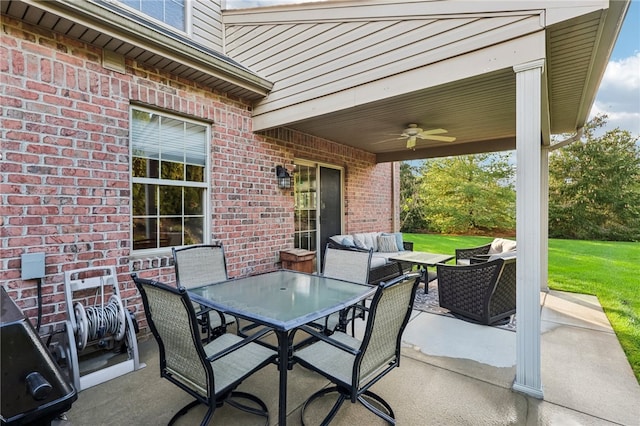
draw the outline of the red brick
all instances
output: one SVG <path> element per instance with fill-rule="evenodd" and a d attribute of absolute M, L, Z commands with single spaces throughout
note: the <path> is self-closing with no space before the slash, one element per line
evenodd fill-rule
<path fill-rule="evenodd" d="M 30 215 L 43 215 L 41 216 L 57 215 L 59 212 L 59 207 L 57 206 L 43 206 L 37 205 L 39 206 L 31 206 L 27 208 L 27 214 Z"/>

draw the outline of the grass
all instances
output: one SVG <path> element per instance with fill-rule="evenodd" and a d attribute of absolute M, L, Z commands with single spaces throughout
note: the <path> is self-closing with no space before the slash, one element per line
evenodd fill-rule
<path fill-rule="evenodd" d="M 548 284 L 551 289 L 593 295 L 597 297 L 614 330 L 638 381 L 640 384 L 640 276 L 638 272 L 640 268 L 640 243 L 549 239 L 549 271 Z M 433 234 L 404 234 L 404 240 L 414 242 L 414 250 L 453 254 L 456 248 L 473 247 L 491 242 L 493 238 L 476 236 L 456 236 Z"/>

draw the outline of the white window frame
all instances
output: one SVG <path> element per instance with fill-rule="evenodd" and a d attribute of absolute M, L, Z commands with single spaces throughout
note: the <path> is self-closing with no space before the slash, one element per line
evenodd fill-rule
<path fill-rule="evenodd" d="M 211 191 L 212 185 L 211 162 L 211 126 L 209 122 L 191 119 L 162 110 L 149 108 L 138 105 L 130 105 L 129 112 L 130 119 L 129 150 L 129 161 L 130 195 L 129 199 L 130 203 L 130 213 L 129 217 L 130 225 L 130 233 L 129 237 L 131 244 L 131 254 L 135 256 L 140 255 L 165 255 L 170 253 L 172 247 L 181 247 L 182 245 L 160 247 L 156 248 L 134 250 L 133 244 L 134 236 L 133 187 L 134 183 L 139 184 L 149 184 L 186 187 L 187 186 L 201 188 L 203 191 L 203 213 L 202 244 L 211 244 Z M 205 149 L 204 182 L 173 181 L 160 178 L 133 177 L 133 111 L 135 110 L 161 115 L 168 118 L 198 125 L 204 127 L 206 132 L 205 139 Z"/>

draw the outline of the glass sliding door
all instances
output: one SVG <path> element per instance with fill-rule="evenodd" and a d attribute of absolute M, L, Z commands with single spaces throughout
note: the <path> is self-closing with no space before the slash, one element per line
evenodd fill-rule
<path fill-rule="evenodd" d="M 294 218 L 295 222 L 294 237 L 294 244 L 295 248 L 317 251 L 317 195 L 317 179 L 316 166 L 297 164 L 294 174 L 294 185 L 295 203 Z"/>
<path fill-rule="evenodd" d="M 308 250 L 316 251 L 316 271 L 321 271 L 324 249 L 329 237 L 342 233 L 343 203 L 342 189 L 343 172 L 341 168 L 299 161 L 295 164 L 294 179 L 295 208 L 294 213 L 295 224 L 294 235 L 294 247 Z"/>

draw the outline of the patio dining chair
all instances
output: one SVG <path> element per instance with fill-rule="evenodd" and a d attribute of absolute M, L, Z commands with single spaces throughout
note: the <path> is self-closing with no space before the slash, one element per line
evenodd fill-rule
<path fill-rule="evenodd" d="M 278 353 L 254 342 L 272 330 L 265 328 L 246 339 L 231 333 L 226 333 L 204 345 L 200 337 L 200 331 L 193 306 L 186 289 L 171 287 L 156 281 L 139 278 L 136 274 L 131 274 L 133 279 L 141 295 L 148 324 L 159 348 L 160 368 L 161 376 L 191 395 L 195 399 L 177 412 L 169 422 L 169 426 L 192 408 L 201 404 L 209 407 L 200 425 L 207 425 L 213 416 L 215 409 L 226 403 L 241 410 L 267 418 L 264 423 L 268 425 L 268 411 L 264 402 L 254 395 L 235 390 L 243 380 L 275 360 Z"/>
<path fill-rule="evenodd" d="M 420 273 L 410 273 L 379 284 L 368 310 L 367 321 L 363 339 L 360 340 L 338 331 L 330 336 L 326 336 L 307 326 L 300 328 L 317 338 L 317 342 L 293 352 L 294 361 L 311 370 L 319 373 L 336 385 L 322 389 L 311 396 L 305 403 L 301 412 L 303 426 L 305 412 L 312 402 L 331 393 L 338 392 L 338 398 L 322 422 L 325 426 L 335 417 L 342 404 L 348 399 L 353 403 L 360 402 L 369 410 L 391 424 L 395 424 L 395 415 L 390 405 L 380 396 L 372 392 L 370 388 L 400 364 L 401 337 L 410 317 L 415 295 L 420 279 Z"/>
<path fill-rule="evenodd" d="M 365 250 L 354 248 L 336 248 L 329 244 L 325 248 L 323 271 L 322 275 L 329 278 L 333 278 L 367 285 L 369 274 L 372 254 L 372 250 Z M 353 320 L 363 310 L 353 307 L 346 310 L 334 313 L 314 323 L 323 327 L 325 334 L 330 334 L 339 327 L 344 331 L 349 313 L 351 311 L 352 334 L 354 333 L 355 327 Z"/>
<path fill-rule="evenodd" d="M 177 249 L 172 247 L 177 287 L 183 287 L 187 289 L 228 280 L 224 250 L 222 244 L 212 245 L 195 245 Z M 207 308 L 196 303 L 197 310 L 196 314 L 199 320 L 206 342 L 225 333 L 228 325 L 234 323 L 236 319 L 232 316 Z"/>

